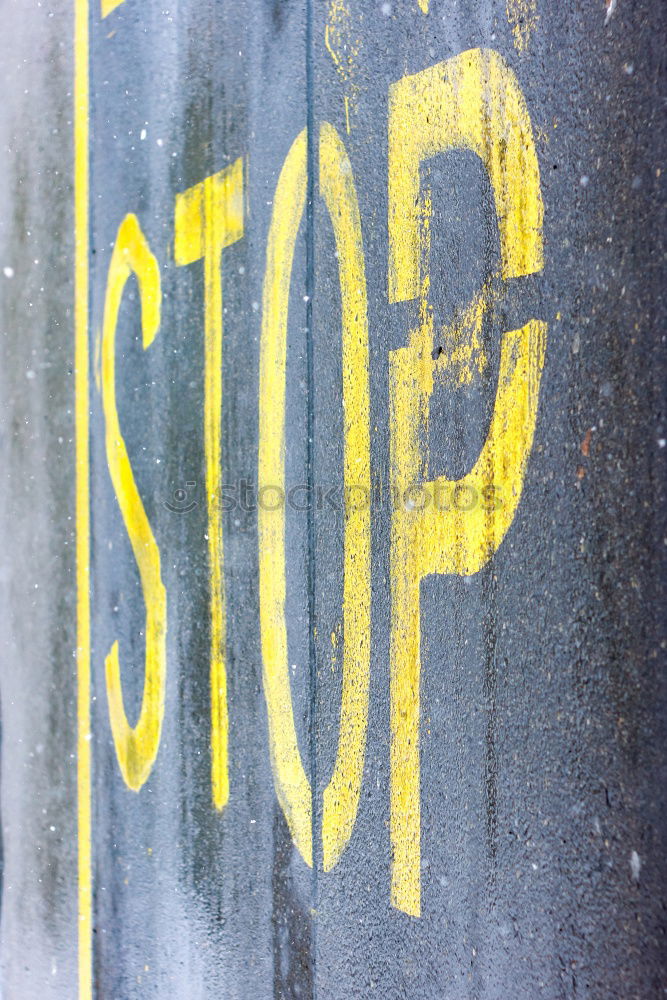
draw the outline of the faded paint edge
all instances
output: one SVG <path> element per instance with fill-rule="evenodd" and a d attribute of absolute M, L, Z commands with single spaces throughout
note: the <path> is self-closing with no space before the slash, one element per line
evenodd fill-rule
<path fill-rule="evenodd" d="M 89 0 L 75 0 L 74 10 L 74 310 L 75 393 L 76 537 L 77 635 L 76 663 L 77 675 L 77 777 L 78 885 L 78 995 L 81 1000 L 92 998 L 92 885 L 91 862 L 91 757 L 90 734 L 90 590 L 89 431 L 89 363 L 88 318 L 89 279 L 88 262 L 89 245 L 88 218 L 89 184 L 88 144 L 89 138 Z"/>

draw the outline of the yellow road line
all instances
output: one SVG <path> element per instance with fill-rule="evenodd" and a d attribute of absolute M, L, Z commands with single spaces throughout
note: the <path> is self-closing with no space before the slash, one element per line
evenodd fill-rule
<path fill-rule="evenodd" d="M 75 365 L 76 499 L 77 645 L 77 795 L 78 829 L 78 1000 L 89 1000 L 92 996 L 91 797 L 90 697 L 90 602 L 89 579 L 90 556 L 89 471 L 89 373 L 88 306 L 89 281 L 88 264 L 88 217 L 89 183 L 88 148 L 89 128 L 89 0 L 75 0 L 74 17 L 74 183 L 75 271 L 74 279 Z"/>
<path fill-rule="evenodd" d="M 101 0 L 100 6 L 102 19 L 106 18 L 110 13 L 126 1 L 124 0 Z"/>

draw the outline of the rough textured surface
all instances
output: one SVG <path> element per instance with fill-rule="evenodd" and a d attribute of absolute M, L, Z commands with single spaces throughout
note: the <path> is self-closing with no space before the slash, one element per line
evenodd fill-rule
<path fill-rule="evenodd" d="M 4 100 L 0 121 L 0 459 L 3 486 L 0 492 L 0 680 L 2 750 L 0 788 L 2 835 L 2 898 L 0 921 L 3 998 L 72 996 L 76 973 L 76 771 L 74 497 L 74 405 L 72 314 L 73 205 L 71 85 L 73 73 L 70 11 L 13 1 L 4 5 L 5 25 L 0 44 Z"/>
<path fill-rule="evenodd" d="M 93 982 L 97 997 L 404 997 L 649 1000 L 666 992 L 667 786 L 665 401 L 664 204 L 664 8 L 647 0 L 576 4 L 456 0 L 354 0 L 161 4 L 127 0 L 103 19 L 91 9 L 90 218 Z M 259 616 L 257 512 L 240 502 L 224 513 L 230 800 L 221 815 L 211 802 L 208 556 L 203 424 L 204 362 L 203 266 L 174 264 L 174 196 L 243 156 L 246 170 L 245 236 L 223 252 L 223 481 L 257 480 L 260 347 L 267 238 L 277 177 L 296 135 L 324 120 L 335 126 L 348 151 L 359 202 L 368 293 L 371 478 L 386 501 L 372 515 L 371 662 L 367 743 L 359 810 L 350 842 L 334 870 L 324 873 L 319 848 L 314 876 L 294 846 L 274 789 L 263 684 Z M 517 76 L 532 121 L 544 204 L 544 270 L 508 285 L 480 333 L 487 364 L 433 392 L 427 429 L 430 477 L 465 475 L 485 439 L 495 398 L 501 334 L 536 317 L 549 325 L 534 440 L 516 518 L 492 560 L 475 576 L 428 576 L 421 582 L 421 917 L 410 917 L 390 905 L 390 635 L 391 631 L 389 353 L 405 345 L 419 305 L 388 301 L 388 89 L 400 79 L 477 46 L 499 51 Z M 0 124 L 0 465 L 0 599 L 2 746 L 2 997 L 75 996 L 77 939 L 74 511 L 72 11 L 11 2 L 0 48 L 4 85 Z M 103 660 L 118 637 L 126 712 L 135 723 L 143 691 L 144 605 L 137 569 L 109 476 L 97 368 L 107 273 L 118 225 L 135 212 L 162 271 L 161 329 L 149 351 L 141 348 L 137 284 L 128 282 L 117 328 L 117 408 L 140 494 L 160 549 L 168 606 L 166 699 L 159 753 L 152 774 L 137 795 L 122 783 L 109 724 Z M 313 143 L 309 145 L 309 203 L 296 242 L 287 335 L 286 483 L 341 484 L 343 463 L 341 304 L 332 226 L 320 196 Z M 335 765 L 341 697 L 344 513 L 325 503 L 309 514 L 291 508 L 286 515 L 286 608 L 291 685 L 300 755 L 316 784 L 314 844 L 320 844 L 321 795 Z M 451 324 L 499 264 L 499 239 L 491 186 L 477 156 L 460 150 L 433 157 L 422 165 L 422 184 L 431 188 L 430 307 L 439 326 Z"/>

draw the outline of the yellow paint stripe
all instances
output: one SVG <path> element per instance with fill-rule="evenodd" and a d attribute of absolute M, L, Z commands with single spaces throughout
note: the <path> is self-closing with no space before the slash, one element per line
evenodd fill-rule
<path fill-rule="evenodd" d="M 276 488 L 285 493 L 285 412 L 288 314 L 290 286 L 295 245 L 305 206 L 307 191 L 307 136 L 305 128 L 293 142 L 282 168 L 274 195 L 273 210 L 266 248 L 266 266 L 263 290 L 262 332 L 260 346 L 258 480 L 259 497 L 266 489 L 272 505 Z M 290 688 L 286 618 L 285 509 L 283 504 L 273 507 L 259 503 L 258 515 L 260 626 L 264 687 L 268 716 L 270 754 L 277 796 L 284 813 L 293 841 L 306 863 L 312 867 L 312 793 L 299 750 Z"/>
<path fill-rule="evenodd" d="M 100 4 L 101 12 L 101 18 L 104 19 L 114 10 L 125 2 L 125 0 L 101 0 Z"/>
<path fill-rule="evenodd" d="M 78 994 L 80 1000 L 90 1000 L 92 995 L 91 784 L 90 707 L 90 588 L 89 435 L 89 354 L 88 333 L 89 257 L 88 234 L 89 170 L 88 159 L 89 121 L 89 0 L 75 0 L 74 23 L 74 191 L 75 257 L 74 294 L 75 352 L 76 520 L 77 630 L 77 788 L 78 854 Z"/>
<path fill-rule="evenodd" d="M 221 267 L 221 252 L 242 238 L 244 233 L 244 196 L 243 161 L 241 157 L 231 165 L 176 196 L 174 226 L 174 259 L 182 267 L 204 258 L 204 333 L 205 355 L 204 384 L 204 432 L 208 520 L 211 633 L 210 645 L 212 785 L 214 806 L 219 810 L 223 809 L 229 798 L 227 675 L 226 670 L 226 607 L 222 508 L 223 470 L 222 426 L 223 302 Z"/>

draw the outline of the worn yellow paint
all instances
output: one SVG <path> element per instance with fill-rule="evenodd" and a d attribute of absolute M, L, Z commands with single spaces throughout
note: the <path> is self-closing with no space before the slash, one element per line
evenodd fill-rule
<path fill-rule="evenodd" d="M 470 384 L 483 375 L 488 366 L 488 357 L 482 341 L 482 329 L 485 312 L 491 303 L 492 282 L 487 281 L 463 311 L 457 314 L 453 323 L 443 325 L 436 330 L 433 321 L 433 312 L 428 300 L 430 281 L 427 274 L 422 280 L 420 294 L 420 322 L 423 328 L 427 323 L 429 327 L 428 335 L 431 340 L 435 338 L 438 348 L 438 354 L 433 367 L 433 375 L 439 385 L 451 388 Z M 432 210 L 432 200 L 430 190 L 426 186 L 421 201 L 420 219 L 421 227 L 420 237 L 421 243 L 420 252 L 422 261 L 428 261 L 430 253 L 430 241 Z"/>
<path fill-rule="evenodd" d="M 424 14 L 428 14 L 430 4 L 430 0 L 418 0 L 419 6 L 421 10 Z"/>
<path fill-rule="evenodd" d="M 211 629 L 210 650 L 212 793 L 214 805 L 219 810 L 223 809 L 229 798 L 227 678 L 226 673 L 226 604 L 224 574 L 224 552 L 221 503 L 223 476 L 222 469 L 222 376 L 223 330 L 221 256 L 223 249 L 243 238 L 244 228 L 243 162 L 240 157 L 233 164 L 176 196 L 174 254 L 177 265 L 187 265 L 204 258 L 204 322 L 205 344 L 204 393 L 204 444 L 205 448 Z"/>
<path fill-rule="evenodd" d="M 137 792 L 149 776 L 158 752 L 165 699 L 167 610 L 165 589 L 161 578 L 160 553 L 137 488 L 120 425 L 116 401 L 115 371 L 117 319 L 126 282 L 132 273 L 136 275 L 140 291 L 142 338 L 144 350 L 152 344 L 160 325 L 161 289 L 158 262 L 152 254 L 135 215 L 128 213 L 119 227 L 108 273 L 102 332 L 102 398 L 105 421 L 106 454 L 110 475 L 139 571 L 146 610 L 145 635 L 145 678 L 141 709 L 136 726 L 130 726 L 124 709 L 117 639 L 105 660 L 106 684 L 111 729 L 120 769 L 127 786 Z"/>
<path fill-rule="evenodd" d="M 74 0 L 74 219 L 75 263 L 74 280 L 76 483 L 75 516 L 76 520 L 77 644 L 77 789 L 78 959 L 78 1000 L 92 1000 L 92 873 L 91 840 L 90 599 L 90 484 L 89 419 L 89 340 L 88 317 L 89 277 L 89 161 L 88 156 L 89 122 L 89 0 Z"/>
<path fill-rule="evenodd" d="M 101 15 L 102 19 L 106 18 L 110 13 L 125 2 L 125 0 L 100 0 Z"/>
<path fill-rule="evenodd" d="M 429 573 L 471 575 L 485 565 L 501 543 L 516 513 L 533 439 L 546 340 L 546 324 L 534 320 L 502 337 L 497 393 L 487 439 L 470 473 L 455 482 L 443 477 L 428 482 L 429 455 L 426 445 L 430 396 L 451 359 L 433 361 L 433 319 L 428 303 L 430 280 L 428 272 L 429 213 L 420 194 L 420 163 L 436 154 L 461 148 L 476 151 L 487 169 L 493 189 L 500 235 L 502 277 L 509 278 L 537 272 L 543 267 L 542 230 L 543 211 L 538 166 L 528 110 L 514 75 L 497 52 L 475 49 L 398 82 L 390 90 L 389 133 L 389 293 L 391 301 L 420 300 L 419 323 L 409 334 L 408 345 L 390 353 L 391 480 L 394 503 L 391 542 L 392 624 L 390 658 L 391 708 L 391 780 L 392 904 L 415 917 L 420 914 L 420 760 L 419 756 L 420 580 Z M 435 500 L 457 486 L 478 500 L 469 511 L 438 503 L 412 507 L 405 492 L 418 484 Z M 461 325 L 476 324 L 490 302 L 489 285 L 483 287 L 449 339 L 461 338 Z M 490 491 L 499 502 L 489 505 L 478 501 Z"/>
<path fill-rule="evenodd" d="M 344 95 L 344 103 L 346 130 L 350 134 L 350 112 L 356 110 L 359 87 L 354 81 L 361 50 L 361 40 L 354 28 L 355 19 L 352 14 L 351 5 L 347 0 L 330 0 L 327 13 L 324 34 L 324 44 L 331 57 L 337 73 L 347 91 Z"/>
<path fill-rule="evenodd" d="M 349 3 L 344 0 L 330 0 L 327 15 L 324 38 L 325 45 L 333 61 L 337 71 L 343 80 L 349 80 L 354 73 L 355 65 L 359 52 L 360 42 L 355 37 L 353 30 L 353 20 Z"/>
<path fill-rule="evenodd" d="M 352 833 L 358 809 L 365 752 L 370 661 L 370 515 L 367 505 L 354 506 L 346 503 L 343 602 L 343 684 L 338 748 L 333 774 L 324 792 L 322 833 L 323 867 L 328 871 L 336 864 Z M 342 142 L 332 125 L 323 123 L 319 139 L 320 189 L 332 221 L 339 263 L 342 311 L 343 404 L 345 433 L 344 486 L 370 488 L 368 338 L 366 284 L 360 217 L 351 166 Z M 294 841 L 305 861 L 312 866 L 312 793 L 298 747 L 289 679 L 286 620 L 285 517 L 284 506 L 271 511 L 261 506 L 258 513 L 260 616 L 264 685 L 268 711 L 270 751 L 277 794 Z M 285 485 L 285 407 L 288 303 L 295 243 L 305 204 L 307 143 L 305 130 L 294 141 L 283 166 L 277 186 L 267 246 L 260 361 L 258 481 L 260 492 L 265 485 Z"/>
<path fill-rule="evenodd" d="M 474 296 L 468 306 L 452 325 L 442 325 L 438 333 L 438 341 L 441 351 L 434 365 L 434 375 L 443 385 L 454 386 L 468 385 L 484 374 L 488 367 L 489 361 L 482 339 L 482 331 L 484 316 L 491 302 L 492 293 L 490 283 L 486 283 Z"/>
<path fill-rule="evenodd" d="M 506 15 L 512 30 L 514 46 L 518 52 L 526 52 L 532 34 L 536 28 L 538 20 L 537 9 L 537 0 L 506 0 Z"/>
<path fill-rule="evenodd" d="M 343 608 L 343 678 L 338 752 L 333 773 L 323 795 L 322 841 L 324 870 L 330 870 L 336 864 L 352 833 L 358 809 L 365 753 L 370 663 L 370 504 L 352 502 L 345 509 Z M 342 314 L 342 351 L 344 435 L 344 484 L 346 489 L 361 489 L 364 497 L 370 496 L 369 361 L 366 281 L 360 215 L 351 165 L 343 144 L 332 125 L 323 122 L 320 129 L 320 190 L 331 219 L 338 258 Z"/>
<path fill-rule="evenodd" d="M 479 156 L 487 169 L 497 202 L 504 279 L 523 275 L 542 267 L 542 201 L 539 191 L 539 171 L 526 103 L 513 74 L 501 56 L 492 50 L 473 49 L 398 82 L 390 88 L 389 215 L 390 239 L 389 294 L 392 303 L 420 296 L 420 227 L 421 221 L 419 164 L 440 152 L 454 149 L 471 149 Z"/>
<path fill-rule="evenodd" d="M 308 864 L 312 866 L 311 792 L 299 751 L 292 707 L 288 666 L 285 609 L 286 585 L 285 556 L 285 516 L 282 507 L 272 512 L 259 505 L 258 516 L 260 625 L 264 687 L 268 713 L 269 743 L 276 791 L 294 842 Z M 307 181 L 306 171 L 307 139 L 305 129 L 292 144 L 281 171 L 275 193 L 268 241 L 263 293 L 262 331 L 260 348 L 258 490 L 271 486 L 285 487 L 285 392 L 288 304 L 294 248 L 305 204 Z"/>

